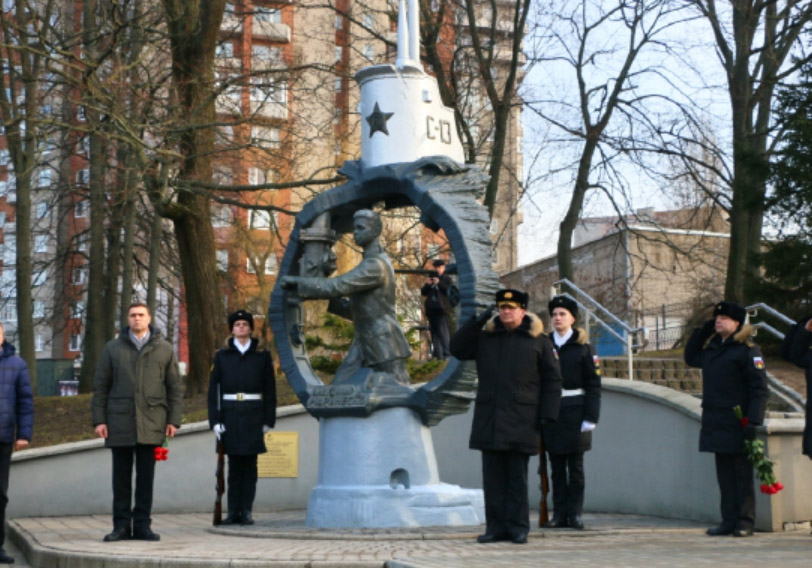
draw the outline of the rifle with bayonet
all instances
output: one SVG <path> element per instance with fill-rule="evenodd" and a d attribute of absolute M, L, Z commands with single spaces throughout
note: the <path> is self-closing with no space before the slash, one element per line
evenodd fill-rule
<path fill-rule="evenodd" d="M 225 491 L 225 462 L 224 443 L 222 438 L 222 434 L 218 434 L 217 439 L 217 466 L 215 475 L 216 479 L 216 497 L 213 518 L 213 526 L 219 526 L 222 521 L 222 497 Z M 220 405 L 220 386 L 218 383 L 217 388 L 217 393 L 218 399 L 217 403 L 218 411 L 218 420 L 222 419 L 219 415 Z"/>
<path fill-rule="evenodd" d="M 548 521 L 548 513 L 547 496 L 549 492 L 549 483 L 548 479 L 546 457 L 543 436 L 543 432 L 541 432 L 539 438 L 539 458 L 540 466 L 539 470 L 541 483 L 541 496 L 539 506 L 539 527 L 543 527 Z"/>

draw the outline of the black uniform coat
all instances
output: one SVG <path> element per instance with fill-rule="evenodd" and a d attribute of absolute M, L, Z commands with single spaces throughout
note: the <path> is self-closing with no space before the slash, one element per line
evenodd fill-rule
<path fill-rule="evenodd" d="M 276 403 L 275 379 L 273 365 L 269 352 L 265 349 L 258 349 L 258 339 L 252 338 L 250 348 L 243 354 L 234 345 L 234 337 L 228 339 L 227 346 L 217 351 L 211 373 L 208 396 L 208 407 L 209 423 L 211 427 L 218 423 L 224 424 L 225 430 L 223 437 L 225 452 L 229 455 L 247 455 L 265 453 L 266 449 L 264 442 L 263 425 L 273 427 L 275 423 Z M 220 401 L 220 407 L 218 411 L 218 385 L 221 394 L 229 394 L 242 393 L 263 395 L 262 400 L 236 401 Z"/>
<path fill-rule="evenodd" d="M 805 369 L 807 393 L 805 419 L 802 450 L 804 454 L 812 458 L 812 396 L 809 395 L 812 391 L 812 333 L 806 331 L 805 326 L 810 317 L 806 317 L 794 325 L 785 336 L 783 353 L 785 359 Z"/>
<path fill-rule="evenodd" d="M 491 451 L 513 451 L 533 455 L 538 452 L 538 438 L 541 421 L 555 421 L 558 416 L 562 381 L 559 367 L 551 342 L 543 333 L 543 324 L 537 316 L 528 312 L 519 326 L 508 332 L 497 315 L 490 319 L 482 329 L 475 318 L 461 327 L 451 338 L 450 347 L 452 355 L 462 360 L 475 359 L 479 381 L 476 398 L 469 448 Z"/>
<path fill-rule="evenodd" d="M 754 329 L 749 325 L 744 325 L 724 343 L 716 332 L 709 333 L 710 326 L 695 329 L 685 348 L 685 362 L 691 366 L 702 368 L 703 385 L 702 418 L 700 437 L 700 451 L 727 454 L 745 454 L 744 429 L 735 414 L 734 407 L 738 405 L 753 426 L 763 423 L 769 391 L 766 374 L 760 349 L 750 340 Z"/>
<path fill-rule="evenodd" d="M 585 395 L 562 397 L 558 420 L 553 426 L 544 429 L 544 438 L 545 450 L 551 454 L 564 454 L 581 453 L 591 449 L 592 432 L 581 432 L 582 421 L 587 421 L 597 424 L 600 412 L 601 380 L 596 368 L 592 350 L 587 341 L 587 333 L 582 329 L 573 329 L 573 333 L 566 343 L 557 348 L 564 389 L 584 389 Z"/>

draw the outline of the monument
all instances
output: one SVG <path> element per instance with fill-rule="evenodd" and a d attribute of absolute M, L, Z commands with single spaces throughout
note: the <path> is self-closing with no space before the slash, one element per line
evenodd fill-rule
<path fill-rule="evenodd" d="M 394 271 L 378 240 L 382 221 L 374 210 L 416 206 L 426 228 L 444 231 L 458 267 L 459 317 L 465 319 L 490 302 L 498 283 L 492 268 L 488 213 L 479 201 L 488 179 L 477 167 L 465 165 L 452 110 L 441 104 L 436 80 L 424 72 L 419 62 L 418 5 L 416 0 L 399 0 L 398 53 L 395 65 L 377 65 L 360 70 L 355 76 L 361 87 L 362 157 L 340 168 L 349 181 L 313 197 L 297 216 L 271 298 L 269 318 L 283 369 L 292 387 L 309 413 L 320 421 L 319 476 L 308 503 L 307 524 L 320 527 L 351 528 L 470 525 L 484 523 L 482 492 L 440 482 L 429 427 L 450 415 L 466 411 L 476 391 L 476 374 L 472 365 L 452 358 L 439 376 L 416 390 L 410 386 L 405 361 L 411 354 L 395 314 Z M 305 347 L 302 305 L 310 299 L 329 299 L 328 311 L 354 321 L 355 341 L 330 384 L 324 384 L 312 370 Z M 364 254 L 358 266 L 341 275 L 331 276 L 337 266 L 332 248 L 339 236 L 350 232 Z"/>

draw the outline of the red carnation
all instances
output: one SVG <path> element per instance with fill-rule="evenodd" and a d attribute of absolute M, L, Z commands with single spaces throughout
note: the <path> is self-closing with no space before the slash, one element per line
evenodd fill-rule
<path fill-rule="evenodd" d="M 777 481 L 773 484 L 773 488 L 774 488 L 776 492 L 781 491 L 784 487 L 782 483 L 778 481 Z"/>
<path fill-rule="evenodd" d="M 749 422 L 749 421 L 748 417 L 745 416 L 739 419 L 741 423 L 743 428 L 746 428 Z"/>
<path fill-rule="evenodd" d="M 761 484 L 760 487 L 760 491 L 763 493 L 768 494 L 770 489 L 770 486 L 766 484 Z"/>

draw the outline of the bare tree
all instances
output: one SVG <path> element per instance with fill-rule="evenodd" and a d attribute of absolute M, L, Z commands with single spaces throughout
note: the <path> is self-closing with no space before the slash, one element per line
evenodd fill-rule
<path fill-rule="evenodd" d="M 655 103 L 662 108 L 674 105 L 664 94 L 653 93 L 639 85 L 649 77 L 654 81 L 662 72 L 660 65 L 653 63 L 649 53 L 666 53 L 661 36 L 681 21 L 682 16 L 672 2 L 660 0 L 599 2 L 587 0 L 580 2 L 558 2 L 541 10 L 537 17 L 555 22 L 538 35 L 543 50 L 533 63 L 555 69 L 563 67 L 572 78 L 569 83 L 573 88 L 551 99 L 540 98 L 528 101 L 528 107 L 562 132 L 561 143 L 578 145 L 577 157 L 572 165 L 573 185 L 567 211 L 561 223 L 557 249 L 560 278 L 573 279 L 572 238 L 588 192 L 611 179 L 620 180 L 614 161 L 622 154 L 645 146 L 641 138 L 654 136 L 658 126 L 652 116 L 664 116 L 663 108 L 649 114 Z"/>
<path fill-rule="evenodd" d="M 790 56 L 801 34 L 812 18 L 812 4 L 799 0 L 731 0 L 719 6 L 716 0 L 692 0 L 687 3 L 694 6 L 706 20 L 713 34 L 716 48 L 715 52 L 726 78 L 731 111 L 732 154 L 730 158 L 732 174 L 730 190 L 731 200 L 731 239 L 725 288 L 725 298 L 741 302 L 749 301 L 749 288 L 757 281 L 759 273 L 758 254 L 761 249 L 769 157 L 780 139 L 773 130 L 773 97 L 777 85 L 793 76 L 803 63 L 810 59 L 809 54 L 790 61 Z"/>
<path fill-rule="evenodd" d="M 36 18 L 26 2 L 18 2 L 12 12 L 0 12 L 0 30 L 3 40 L 1 59 L 3 63 L 0 91 L 0 118 L 2 118 L 8 150 L 13 168 L 13 190 L 16 194 L 15 214 L 16 224 L 16 244 L 15 281 L 20 352 L 28 366 L 32 381 L 32 387 L 36 390 L 36 361 L 32 285 L 33 268 L 32 245 L 32 189 L 41 182 L 37 178 L 40 171 L 51 174 L 50 166 L 42 161 L 40 149 L 45 134 L 37 120 L 38 111 L 44 95 L 41 77 L 44 62 L 42 34 L 48 33 L 53 6 L 53 2 L 46 2 L 42 7 L 42 12 Z"/>

